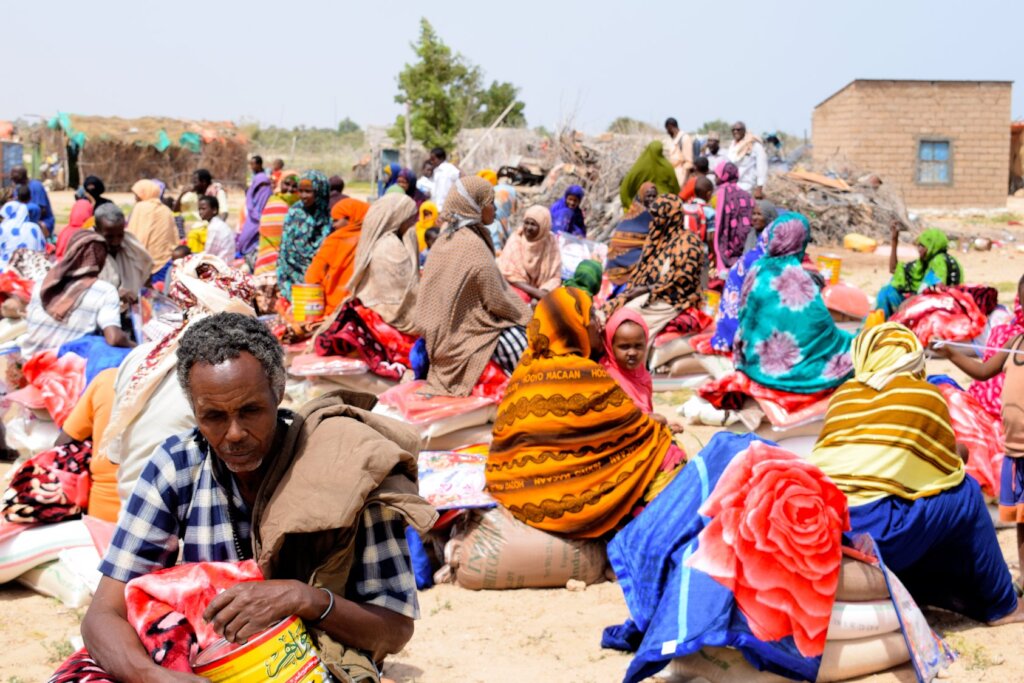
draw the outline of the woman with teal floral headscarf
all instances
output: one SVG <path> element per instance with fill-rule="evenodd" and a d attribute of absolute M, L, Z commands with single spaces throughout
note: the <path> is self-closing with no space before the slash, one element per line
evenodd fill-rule
<path fill-rule="evenodd" d="M 303 282 L 307 271 L 323 240 L 332 230 L 329 203 L 330 190 L 327 176 L 319 171 L 307 171 L 300 176 L 298 192 L 299 200 L 292 205 L 285 218 L 277 267 L 280 295 L 291 302 L 291 288 L 294 283 Z"/>
<path fill-rule="evenodd" d="M 948 238 L 941 230 L 933 228 L 923 231 L 916 241 L 920 259 L 904 264 L 898 264 L 897 252 L 899 229 L 894 223 L 892 234 L 892 243 L 890 259 L 890 270 L 892 277 L 890 283 L 882 288 L 877 297 L 877 308 L 881 309 L 888 319 L 906 299 L 928 288 L 938 285 L 958 285 L 962 283 L 962 269 L 957 259 L 948 253 Z"/>
<path fill-rule="evenodd" d="M 809 224 L 804 215 L 786 211 L 770 226 L 764 256 L 755 264 L 744 282 L 735 348 L 736 368 L 754 381 L 768 388 L 798 394 L 810 394 L 837 387 L 852 376 L 853 368 L 850 352 L 853 335 L 838 329 L 824 303 L 816 283 L 801 265 L 810 237 Z"/>

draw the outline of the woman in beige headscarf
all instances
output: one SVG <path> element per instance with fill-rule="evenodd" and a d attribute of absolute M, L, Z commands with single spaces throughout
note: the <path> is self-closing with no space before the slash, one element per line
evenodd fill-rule
<path fill-rule="evenodd" d="M 562 261 L 558 243 L 551 231 L 552 220 L 550 211 L 545 206 L 535 205 L 526 210 L 521 227 L 511 235 L 498 258 L 498 266 L 505 279 L 527 303 L 540 300 L 548 293 L 562 284 L 561 275 Z"/>
<path fill-rule="evenodd" d="M 152 272 L 154 282 L 163 280 L 164 270 L 168 269 L 173 251 L 179 240 L 173 212 L 160 201 L 161 189 L 154 181 L 144 179 L 137 182 L 131 187 L 137 201 L 131 212 L 126 230 L 140 241 L 153 260 Z"/>
<path fill-rule="evenodd" d="M 387 323 L 402 332 L 410 332 L 412 327 L 412 315 L 416 300 L 419 271 L 418 245 L 415 231 L 409 231 L 418 218 L 417 206 L 407 195 L 394 193 L 383 196 L 371 206 L 364 219 L 356 252 L 352 278 L 347 287 L 353 298 L 374 311 Z"/>
<path fill-rule="evenodd" d="M 483 178 L 468 176 L 457 180 L 445 199 L 441 233 L 432 249 L 423 273 L 414 320 L 416 328 L 425 340 L 430 364 L 427 380 L 429 391 L 438 395 L 468 396 L 492 358 L 510 375 L 526 347 L 525 325 L 531 320 L 532 311 L 510 288 L 498 268 L 488 228 L 495 218 L 493 187 Z"/>
<path fill-rule="evenodd" d="M 135 349 L 120 366 L 115 383 L 115 401 L 109 423 L 94 457 L 106 458 L 118 465 L 118 492 L 122 502 L 126 501 L 150 454 L 167 438 L 195 427 L 195 418 L 176 376 L 178 344 L 186 330 L 200 320 L 215 313 L 234 312 L 256 317 L 252 306 L 255 290 L 250 276 L 228 266 L 218 257 L 208 254 L 189 256 L 171 270 L 167 295 L 183 310 L 183 321 L 159 343 L 146 344 Z"/>

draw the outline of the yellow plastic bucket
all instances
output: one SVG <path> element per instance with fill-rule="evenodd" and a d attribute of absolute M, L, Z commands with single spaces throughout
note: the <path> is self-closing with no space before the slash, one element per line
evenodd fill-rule
<path fill-rule="evenodd" d="M 292 284 L 293 308 L 293 318 L 296 323 L 308 323 L 321 321 L 324 316 L 324 291 L 322 285 L 308 284 Z"/>
<path fill-rule="evenodd" d="M 269 681 L 284 683 L 323 683 L 334 680 L 323 663 L 301 619 L 294 616 L 283 621 L 240 646 L 221 640 L 202 651 L 193 662 L 194 673 L 215 683 L 258 683 Z"/>
<path fill-rule="evenodd" d="M 834 255 L 822 255 L 817 257 L 817 263 L 820 271 L 827 284 L 834 285 L 840 282 L 841 267 L 842 259 Z"/>
<path fill-rule="evenodd" d="M 721 299 L 721 294 L 714 290 L 706 290 L 703 295 L 704 313 L 712 317 L 717 316 Z"/>

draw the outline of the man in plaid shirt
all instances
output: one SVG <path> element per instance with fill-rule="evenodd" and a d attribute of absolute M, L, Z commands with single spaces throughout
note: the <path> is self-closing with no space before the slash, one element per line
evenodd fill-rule
<path fill-rule="evenodd" d="M 285 378 L 282 349 L 264 325 L 251 318 L 231 313 L 212 316 L 194 325 L 183 337 L 178 352 L 178 377 L 193 406 L 198 429 L 169 439 L 150 458 L 122 514 L 113 541 L 99 569 L 104 576 L 81 628 L 90 656 L 116 680 L 172 681 L 205 680 L 160 668 L 154 663 L 126 619 L 125 584 L 133 578 L 182 562 L 233 561 L 252 558 L 253 511 L 261 485 L 283 444 L 294 415 L 277 409 L 283 396 Z M 203 615 L 225 639 L 239 644 L 289 616 L 297 615 L 337 642 L 366 654 L 375 662 L 401 650 L 411 637 L 419 610 L 401 513 L 374 502 L 363 507 L 356 537 L 353 564 L 343 595 L 297 580 L 278 579 L 240 584 L 216 596 Z"/>

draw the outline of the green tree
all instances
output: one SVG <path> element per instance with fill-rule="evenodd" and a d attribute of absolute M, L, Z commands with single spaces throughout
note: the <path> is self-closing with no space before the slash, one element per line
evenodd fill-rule
<path fill-rule="evenodd" d="M 411 46 L 418 60 L 406 65 L 398 76 L 399 91 L 395 98 L 396 103 L 409 105 L 411 135 L 429 148 L 436 146 L 450 148 L 458 131 L 465 127 L 489 125 L 511 103 L 516 103 L 502 125 L 509 126 L 525 126 L 524 104 L 518 101 L 518 88 L 510 83 L 493 82 L 484 90 L 481 70 L 445 44 L 425 17 L 421 20 L 419 41 Z M 405 116 L 400 114 L 390 132 L 392 138 L 400 142 L 405 141 Z"/>
<path fill-rule="evenodd" d="M 658 134 L 660 131 L 649 123 L 628 117 L 617 117 L 608 127 L 607 132 L 611 133 L 632 135 L 637 134 Z"/>
<path fill-rule="evenodd" d="M 525 104 L 518 100 L 519 89 L 511 83 L 495 81 L 491 83 L 490 87 L 479 94 L 476 110 L 470 115 L 469 127 L 482 127 L 491 125 L 497 117 L 501 115 L 510 104 L 512 108 L 500 126 L 514 128 L 521 128 L 526 126 L 526 119 L 524 114 Z"/>
<path fill-rule="evenodd" d="M 723 140 L 729 139 L 731 135 L 731 123 L 728 122 L 721 119 L 716 119 L 711 121 L 707 121 L 703 123 L 696 133 L 699 135 L 704 135 L 710 132 L 714 131 L 719 133 Z"/>
<path fill-rule="evenodd" d="M 347 117 L 338 123 L 338 132 L 343 135 L 360 132 L 361 130 L 360 126 L 348 117 Z"/>

